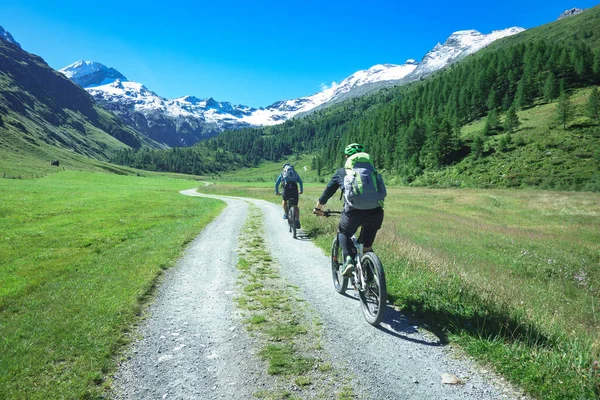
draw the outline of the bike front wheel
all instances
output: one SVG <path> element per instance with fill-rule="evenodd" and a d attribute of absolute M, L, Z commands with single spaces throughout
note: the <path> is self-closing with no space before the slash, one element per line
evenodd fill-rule
<path fill-rule="evenodd" d="M 365 282 L 364 290 L 359 290 L 359 296 L 364 317 L 372 325 L 378 325 L 383 319 L 385 312 L 387 300 L 387 289 L 385 276 L 382 264 L 378 257 L 372 251 L 364 254 L 361 260 L 363 278 Z"/>
<path fill-rule="evenodd" d="M 342 270 L 343 262 L 339 261 L 343 259 L 343 255 L 341 247 L 339 242 L 337 236 L 333 241 L 331 251 L 331 260 L 332 276 L 333 280 L 334 288 L 338 293 L 342 294 L 346 291 L 348 284 L 348 278 L 342 275 Z"/>

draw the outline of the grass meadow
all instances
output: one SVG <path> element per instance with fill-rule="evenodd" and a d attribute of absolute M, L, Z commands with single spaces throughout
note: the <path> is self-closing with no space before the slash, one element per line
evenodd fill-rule
<path fill-rule="evenodd" d="M 177 191 L 196 186 L 196 181 L 169 178 L 125 176 L 95 172 L 64 171 L 38 179 L 0 179 L 0 399 L 101 398 L 110 384 L 110 375 L 115 369 L 119 350 L 132 339 L 133 323 L 140 318 L 144 302 L 149 296 L 163 270 L 172 266 L 184 247 L 224 207 L 220 201 L 182 196 Z"/>
<path fill-rule="evenodd" d="M 490 364 L 510 381 L 519 385 L 534 397 L 545 399 L 592 399 L 600 397 L 600 203 L 599 193 L 520 190 L 436 189 L 389 187 L 383 228 L 379 231 L 375 247 L 385 266 L 389 293 L 394 304 L 406 312 L 420 318 L 425 326 L 451 342 L 460 344 L 467 352 L 486 364 Z M 338 222 L 335 218 L 318 218 L 310 213 L 325 185 L 308 184 L 300 203 L 303 228 L 327 254 Z M 279 203 L 271 184 L 218 183 L 199 189 L 205 192 L 252 196 Z M 335 195 L 327 205 L 332 209 L 341 209 L 341 203 Z"/>

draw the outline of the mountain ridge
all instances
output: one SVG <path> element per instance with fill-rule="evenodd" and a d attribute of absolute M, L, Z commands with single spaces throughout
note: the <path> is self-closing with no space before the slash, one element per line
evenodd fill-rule
<path fill-rule="evenodd" d="M 423 78 L 477 51 L 498 39 L 522 32 L 523 28 L 514 27 L 483 34 L 473 29 L 454 32 L 443 44 L 439 43 L 423 57 L 421 63 L 409 58 L 404 64 L 376 64 L 365 70 L 357 71 L 339 83 L 333 82 L 330 86 L 315 94 L 294 99 L 278 101 L 266 107 L 254 108 L 243 105 L 235 105 L 227 101 L 219 102 L 210 97 L 202 99 L 193 95 L 188 95 L 173 99 L 167 99 L 149 90 L 142 84 L 130 81 L 117 70 L 92 61 L 78 61 L 58 71 L 86 89 L 104 107 L 116 113 L 139 131 L 170 146 L 189 146 L 201 140 L 215 136 L 223 130 L 276 125 L 295 117 L 304 115 L 352 97 L 363 95 L 384 87 L 409 83 Z"/>
<path fill-rule="evenodd" d="M 57 153 L 51 149 L 61 149 L 63 153 L 73 152 L 97 160 L 108 160 L 117 149 L 130 148 L 138 148 L 145 146 L 160 148 L 159 144 L 152 141 L 135 131 L 112 114 L 99 106 L 87 92 L 50 67 L 42 58 L 26 51 L 7 40 L 0 40 L 0 132 L 0 150 L 17 152 L 21 158 L 25 154 L 37 154 L 36 158 L 46 158 L 50 154 Z"/>

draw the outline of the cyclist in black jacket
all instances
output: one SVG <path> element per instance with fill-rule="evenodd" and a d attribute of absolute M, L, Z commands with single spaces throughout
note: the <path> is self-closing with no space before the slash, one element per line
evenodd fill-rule
<path fill-rule="evenodd" d="M 363 226 L 363 236 L 364 252 L 372 251 L 372 246 L 376 236 L 377 231 L 381 228 L 384 215 L 383 207 L 381 206 L 370 209 L 356 209 L 346 202 L 344 206 L 344 210 L 341 216 L 338 229 L 338 239 L 343 249 L 344 265 L 343 276 L 351 276 L 355 268 L 355 258 L 357 251 L 352 242 L 351 238 L 360 226 Z M 344 187 L 344 179 L 347 173 L 345 168 L 340 168 L 334 174 L 318 201 L 313 211 L 316 215 L 324 215 L 323 211 L 323 207 L 339 188 L 343 191 Z M 364 152 L 364 146 L 357 143 L 352 143 L 345 148 L 345 159 L 355 154 Z"/>

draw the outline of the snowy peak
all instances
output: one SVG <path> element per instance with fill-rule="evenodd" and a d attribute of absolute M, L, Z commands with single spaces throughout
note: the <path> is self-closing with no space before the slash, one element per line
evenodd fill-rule
<path fill-rule="evenodd" d="M 177 120 L 194 121 L 209 125 L 217 132 L 221 130 L 249 126 L 262 126 L 279 124 L 298 115 L 314 110 L 318 107 L 368 93 L 383 87 L 407 83 L 423 78 L 477 51 L 498 39 L 522 32 L 523 28 L 514 27 L 485 35 L 475 30 L 465 30 L 454 32 L 443 44 L 437 43 L 435 47 L 424 56 L 421 62 L 411 59 L 402 64 L 378 64 L 356 72 L 339 83 L 333 82 L 328 86 L 324 85 L 321 91 L 313 95 L 289 100 L 281 100 L 267 107 L 258 109 L 218 101 L 210 97 L 204 99 L 190 95 L 170 100 L 159 96 L 139 83 L 131 82 L 116 70 L 95 62 L 79 61 L 60 70 L 67 77 L 85 88 L 95 99 L 113 109 L 121 110 L 122 113 L 140 113 L 153 118 L 157 115 Z"/>
<path fill-rule="evenodd" d="M 573 8 L 563 12 L 559 17 L 558 20 L 575 15 L 576 15 L 584 11 L 585 10 L 577 8 Z"/>
<path fill-rule="evenodd" d="M 474 53 L 498 39 L 516 34 L 523 31 L 523 28 L 515 27 L 496 31 L 486 35 L 474 30 L 465 30 L 454 32 L 443 44 L 437 43 L 435 47 L 425 55 L 420 63 L 411 58 L 401 65 L 391 64 L 381 64 L 375 65 L 366 70 L 359 70 L 338 84 L 334 82 L 320 92 L 313 95 L 296 99 L 279 101 L 264 109 L 258 110 L 250 116 L 244 117 L 244 121 L 253 125 L 275 125 L 302 113 L 308 112 L 324 104 L 342 100 L 357 94 L 364 94 L 371 90 L 382 87 L 386 82 L 391 85 L 412 82 L 429 75 L 469 55 Z"/>
<path fill-rule="evenodd" d="M 21 46 L 12 36 L 9 32 L 4 30 L 3 27 L 0 26 L 0 39 L 2 39 L 15 45 L 20 48 L 21 48 Z"/>
<path fill-rule="evenodd" d="M 387 64 L 381 64 L 375 65 L 366 70 L 362 70 L 355 73 L 341 82 L 339 87 L 349 86 L 351 88 L 371 83 L 390 80 L 399 80 L 414 70 L 418 64 L 415 60 L 409 59 L 403 65 Z"/>
<path fill-rule="evenodd" d="M 483 34 L 475 30 L 464 30 L 455 32 L 451 34 L 443 45 L 439 43 L 429 52 L 424 56 L 422 61 L 412 74 L 408 78 L 415 80 L 423 76 L 430 74 L 451 64 L 469 55 L 474 53 L 487 46 L 496 40 L 522 32 L 525 29 L 518 27 L 514 27 L 503 30 L 495 31 L 489 34 Z"/>
<path fill-rule="evenodd" d="M 333 82 L 329 87 L 325 87 L 322 91 L 313 95 L 290 100 L 285 100 L 279 101 L 263 109 L 262 108 L 241 119 L 251 125 L 275 125 L 283 122 L 299 114 L 307 112 L 333 100 L 339 98 L 352 90 L 362 86 L 379 82 L 400 80 L 411 73 L 417 67 L 418 63 L 413 59 L 409 59 L 405 63 L 400 65 L 392 64 L 378 64 L 373 66 L 366 70 L 361 70 L 356 72 L 339 83 Z"/>
<path fill-rule="evenodd" d="M 86 61 L 81 60 L 59 70 L 62 73 L 68 78 L 74 82 L 85 88 L 109 84 L 118 80 L 123 81 L 127 81 L 127 78 L 118 71 L 113 68 L 110 68 L 98 62 Z"/>

